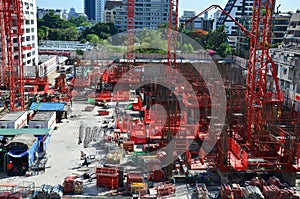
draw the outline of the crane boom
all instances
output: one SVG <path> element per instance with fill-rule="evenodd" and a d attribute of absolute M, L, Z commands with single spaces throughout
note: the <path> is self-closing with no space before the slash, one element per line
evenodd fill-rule
<path fill-rule="evenodd" d="M 195 16 L 189 19 L 183 23 L 181 25 L 182 28 L 188 24 L 194 21 L 195 19 L 209 11 L 213 9 L 219 9 L 221 11 L 233 21 L 242 31 L 248 35 L 249 35 L 252 33 L 247 29 L 235 19 L 227 12 L 221 7 L 222 6 L 216 5 L 214 4 L 207 8 L 206 9 Z"/>

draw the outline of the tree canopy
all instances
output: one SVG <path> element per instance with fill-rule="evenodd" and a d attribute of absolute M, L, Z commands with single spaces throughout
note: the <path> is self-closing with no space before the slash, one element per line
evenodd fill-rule
<path fill-rule="evenodd" d="M 43 19 L 38 19 L 38 40 L 66 40 L 73 41 L 77 40 L 85 41 L 89 41 L 95 45 L 100 42 L 101 39 L 106 39 L 113 35 L 117 33 L 117 31 L 113 23 L 103 24 L 105 23 L 98 23 L 94 25 L 90 22 L 88 22 L 84 16 L 80 16 L 76 18 L 72 17 L 70 20 L 66 20 L 62 19 L 52 11 L 44 15 Z M 80 33 L 78 27 L 88 27 L 81 32 Z M 90 34 L 89 38 L 86 37 Z"/>

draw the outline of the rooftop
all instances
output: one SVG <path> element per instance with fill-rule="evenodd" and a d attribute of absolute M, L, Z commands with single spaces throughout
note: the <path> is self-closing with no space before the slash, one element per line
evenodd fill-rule
<path fill-rule="evenodd" d="M 22 134 L 29 135 L 41 136 L 49 134 L 52 130 L 50 129 L 38 128 L 40 129 L 32 128 L 27 128 L 15 129 L 9 128 L 11 129 L 0 129 L 0 136 L 14 136 Z"/>
<path fill-rule="evenodd" d="M 30 107 L 29 110 L 42 111 L 64 111 L 65 109 L 64 110 L 66 103 L 64 102 L 41 102 L 39 103 L 33 102 Z"/>
<path fill-rule="evenodd" d="M 0 117 L 0 121 L 14 121 L 16 120 L 23 115 L 26 114 L 26 111 L 20 111 L 16 112 L 10 112 L 1 118 Z"/>
<path fill-rule="evenodd" d="M 53 112 L 45 111 L 38 111 L 33 117 L 31 121 L 43 121 L 48 120 L 55 114 L 54 110 Z"/>

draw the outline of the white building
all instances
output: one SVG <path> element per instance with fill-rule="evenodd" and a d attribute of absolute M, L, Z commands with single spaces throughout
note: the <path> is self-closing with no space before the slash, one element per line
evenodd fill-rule
<path fill-rule="evenodd" d="M 114 23 L 115 14 L 116 12 L 116 8 L 122 6 L 122 1 L 120 0 L 116 1 L 118 0 L 113 1 L 109 0 L 110 1 L 106 1 L 105 5 L 104 16 L 104 23 L 110 23 L 110 22 Z"/>
<path fill-rule="evenodd" d="M 213 30 L 216 30 L 217 26 L 217 22 L 219 18 L 220 17 L 222 12 L 219 10 L 217 10 L 213 15 L 213 21 L 214 19 L 213 26 Z"/>
<path fill-rule="evenodd" d="M 252 12 L 254 1 L 255 0 L 228 0 L 228 1 L 224 9 L 227 12 L 234 18 L 238 21 L 244 16 L 252 16 Z M 238 36 L 239 32 L 238 27 L 232 20 L 223 13 L 222 13 L 218 19 L 217 24 L 218 25 L 223 25 L 223 23 L 226 27 L 228 34 L 232 36 Z"/>
<path fill-rule="evenodd" d="M 36 8 L 37 10 L 36 4 L 36 0 L 23 0 L 23 6 L 24 24 L 23 29 L 24 27 L 24 34 L 22 38 L 23 40 L 22 45 L 25 46 L 30 46 L 31 48 L 32 49 L 23 50 L 23 54 L 24 56 L 23 60 L 24 64 L 24 73 L 26 77 L 26 71 L 27 73 L 29 67 L 35 67 L 38 63 L 38 44 L 37 31 Z"/>
<path fill-rule="evenodd" d="M 277 67 L 277 76 L 279 80 L 279 85 L 282 91 L 284 91 L 285 97 L 284 101 L 287 106 L 292 108 L 296 111 L 300 111 L 300 11 L 297 11 L 297 13 L 293 13 L 288 26 L 286 34 L 282 43 L 278 48 L 274 49 L 270 49 L 270 53 Z"/>
<path fill-rule="evenodd" d="M 136 0 L 135 3 L 134 24 L 134 28 L 138 29 L 139 28 L 144 28 L 151 29 L 156 28 L 160 25 L 163 24 L 168 23 L 169 9 L 169 0 Z M 127 0 L 123 0 L 123 5 L 120 7 L 116 9 L 115 20 L 115 25 L 118 30 L 118 31 L 122 32 L 127 30 Z"/>
<path fill-rule="evenodd" d="M 54 12 L 56 16 L 57 15 L 61 17 L 59 18 L 62 18 L 62 15 L 63 13 L 61 9 L 49 9 L 41 8 L 37 7 L 37 17 L 38 19 L 42 19 L 44 16 L 46 14 L 50 12 Z"/>
<path fill-rule="evenodd" d="M 106 0 L 96 0 L 96 22 L 102 22 L 103 24 L 104 20 L 104 12 L 105 4 Z"/>

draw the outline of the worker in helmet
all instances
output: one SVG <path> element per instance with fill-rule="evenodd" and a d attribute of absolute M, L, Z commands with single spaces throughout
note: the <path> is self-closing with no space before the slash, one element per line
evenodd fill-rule
<path fill-rule="evenodd" d="M 8 161 L 10 162 L 7 164 L 7 174 L 8 176 L 12 176 L 13 174 L 14 165 L 13 165 L 12 161 Z"/>

